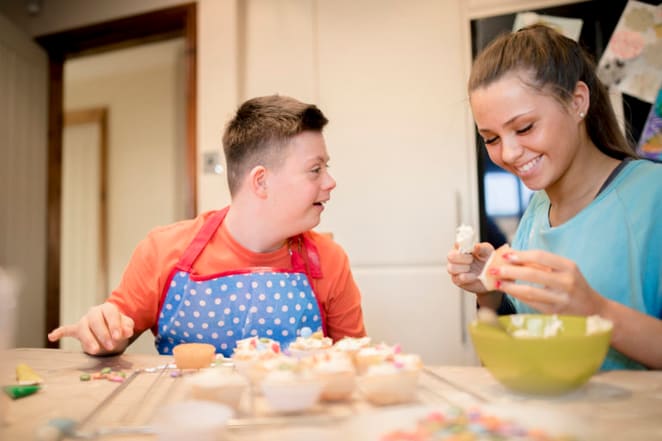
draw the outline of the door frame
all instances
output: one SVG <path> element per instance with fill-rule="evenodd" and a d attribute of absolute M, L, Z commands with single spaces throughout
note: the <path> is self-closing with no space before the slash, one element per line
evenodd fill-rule
<path fill-rule="evenodd" d="M 60 272 L 62 177 L 62 135 L 64 119 L 63 98 L 63 78 L 64 62 L 68 59 L 180 37 L 184 37 L 186 50 L 186 166 L 185 179 L 187 184 L 186 199 L 186 215 L 192 217 L 197 211 L 197 139 L 196 132 L 197 110 L 197 7 L 196 2 L 167 8 L 37 37 L 36 42 L 46 50 L 49 60 L 48 136 L 47 223 L 46 293 L 45 327 L 48 332 L 60 325 Z M 59 347 L 58 342 L 52 343 L 45 337 L 44 343 L 45 347 Z"/>

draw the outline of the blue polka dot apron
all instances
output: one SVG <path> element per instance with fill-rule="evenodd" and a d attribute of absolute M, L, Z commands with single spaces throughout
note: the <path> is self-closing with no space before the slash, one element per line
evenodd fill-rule
<path fill-rule="evenodd" d="M 266 337 L 279 341 L 284 349 L 295 339 L 301 328 L 326 331 L 318 302 L 311 284 L 312 278 L 322 278 L 316 247 L 302 235 L 292 238 L 288 241 L 292 265 L 290 269 L 269 268 L 263 267 L 238 269 L 208 276 L 195 274 L 192 270 L 192 265 L 220 226 L 227 212 L 227 207 L 210 216 L 182 256 L 172 272 L 160 305 L 155 344 L 159 354 L 171 354 L 174 346 L 181 343 L 198 342 L 209 343 L 215 346 L 217 352 L 230 357 L 238 340 L 253 336 Z"/>

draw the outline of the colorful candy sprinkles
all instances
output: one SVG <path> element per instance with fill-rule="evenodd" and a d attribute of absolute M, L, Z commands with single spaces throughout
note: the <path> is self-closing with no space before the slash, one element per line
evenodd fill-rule
<path fill-rule="evenodd" d="M 496 416 L 484 413 L 479 409 L 474 408 L 465 410 L 458 407 L 453 407 L 445 411 L 437 411 L 431 412 L 417 422 L 415 428 L 411 430 L 395 430 L 382 436 L 379 441 L 501 441 L 509 440 L 524 441 L 576 441 L 576 438 L 569 435 L 553 436 L 540 429 L 532 428 L 526 428 L 519 424 L 509 420 L 502 419 Z"/>
<path fill-rule="evenodd" d="M 80 375 L 79 379 L 83 382 L 94 380 L 106 379 L 106 380 L 114 382 L 122 382 L 126 379 L 127 375 L 124 371 L 114 371 L 109 367 L 104 367 L 101 371 L 90 374 L 88 373 L 84 373 Z"/>

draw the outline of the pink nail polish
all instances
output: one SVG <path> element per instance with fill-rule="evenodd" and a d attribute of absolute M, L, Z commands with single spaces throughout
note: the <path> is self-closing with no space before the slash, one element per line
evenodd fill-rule
<path fill-rule="evenodd" d="M 488 274 L 493 275 L 499 275 L 500 271 L 499 268 L 491 268 L 488 270 Z"/>
<path fill-rule="evenodd" d="M 495 282 L 495 285 L 496 289 L 500 289 L 502 282 L 499 280 Z"/>

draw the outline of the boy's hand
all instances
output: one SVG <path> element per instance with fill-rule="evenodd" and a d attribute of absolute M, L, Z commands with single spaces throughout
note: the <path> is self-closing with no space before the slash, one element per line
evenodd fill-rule
<path fill-rule="evenodd" d="M 131 318 L 121 313 L 113 303 L 104 303 L 93 307 L 75 324 L 60 326 L 48 334 L 48 339 L 53 342 L 57 341 L 64 337 L 73 337 L 80 341 L 83 351 L 91 355 L 102 355 L 121 352 L 128 346 L 129 340 L 133 335 L 134 322 Z"/>
<path fill-rule="evenodd" d="M 486 242 L 475 244 L 471 254 L 467 253 L 460 253 L 456 247 L 447 253 L 447 271 L 451 277 L 453 283 L 464 290 L 479 294 L 485 293 L 487 291 L 485 287 L 478 278 L 486 262 L 494 251 L 494 247 Z"/>

